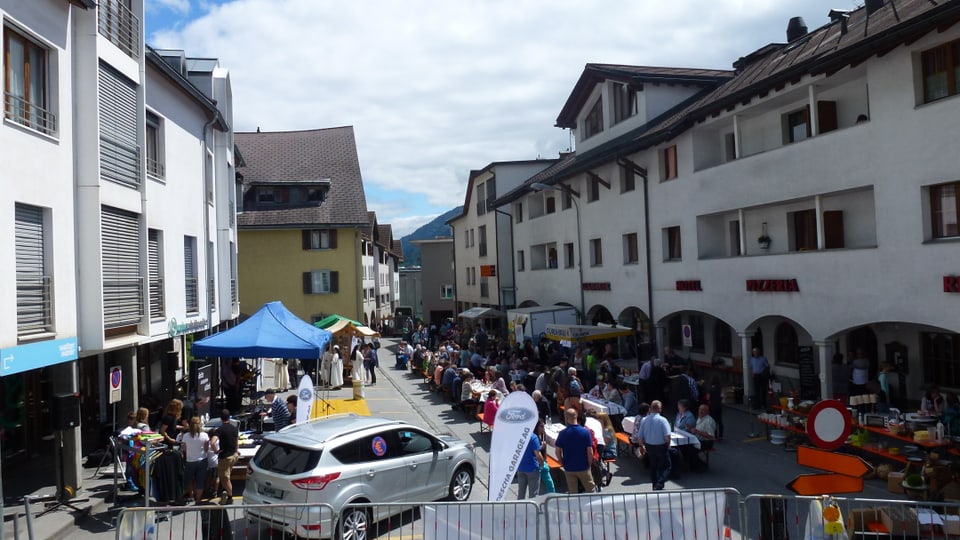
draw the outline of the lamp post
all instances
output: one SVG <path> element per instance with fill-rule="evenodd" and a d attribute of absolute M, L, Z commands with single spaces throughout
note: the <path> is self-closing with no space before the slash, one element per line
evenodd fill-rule
<path fill-rule="evenodd" d="M 556 191 L 569 194 L 574 206 L 575 210 L 577 226 L 577 264 L 579 276 L 579 281 L 578 285 L 580 297 L 580 319 L 581 324 L 585 324 L 586 318 L 583 282 L 581 227 L 580 211 L 578 201 L 579 195 L 574 192 L 567 186 L 563 184 L 555 185 L 550 185 L 538 182 L 534 182 L 528 187 L 535 192 L 548 191 Z"/>

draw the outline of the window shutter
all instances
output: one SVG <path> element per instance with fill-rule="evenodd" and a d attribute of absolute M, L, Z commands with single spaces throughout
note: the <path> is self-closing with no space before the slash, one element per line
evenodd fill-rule
<path fill-rule="evenodd" d="M 140 159 L 137 138 L 137 85 L 105 63 L 99 65 L 98 109 L 100 114 L 100 161 L 102 178 L 124 185 L 135 187 L 140 186 Z"/>
<path fill-rule="evenodd" d="M 329 229 L 329 245 L 330 249 L 337 249 L 337 229 Z"/>
<path fill-rule="evenodd" d="M 313 294 L 312 287 L 312 272 L 303 272 L 302 276 L 303 282 L 303 294 Z"/>
<path fill-rule="evenodd" d="M 339 271 L 330 271 L 330 293 L 337 293 L 339 288 Z"/>
<path fill-rule="evenodd" d="M 101 210 L 101 221 L 104 298 L 103 302 L 104 322 L 105 328 L 119 328 L 138 324 L 143 315 L 143 301 L 141 289 L 140 258 L 139 215 L 126 211 L 103 206 Z"/>
<path fill-rule="evenodd" d="M 311 231 L 306 229 L 301 231 L 302 233 L 302 249 L 307 250 L 311 249 Z"/>
<path fill-rule="evenodd" d="M 50 329 L 51 319 L 50 305 L 53 299 L 49 296 L 49 278 L 46 274 L 43 244 L 44 231 L 43 222 L 43 212 L 42 208 L 16 203 L 15 208 L 15 252 L 17 307 L 17 335 L 21 336 L 44 332 Z"/>

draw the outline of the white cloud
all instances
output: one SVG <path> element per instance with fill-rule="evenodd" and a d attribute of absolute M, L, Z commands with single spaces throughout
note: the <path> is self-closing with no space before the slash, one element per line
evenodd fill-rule
<path fill-rule="evenodd" d="M 179 14 L 186 14 L 190 12 L 190 0 L 150 0 L 144 4 L 149 14 L 160 9 L 166 9 Z"/>
<path fill-rule="evenodd" d="M 562 0 L 547 2 L 494 0 L 481 2 L 302 0 L 236 0 L 221 4 L 205 3 L 203 16 L 150 36 L 154 46 L 185 49 L 190 55 L 217 57 L 232 74 L 236 130 L 282 130 L 354 125 L 366 189 L 400 190 L 436 209 L 461 205 L 468 172 L 496 161 L 555 157 L 569 146 L 568 133 L 552 126 L 586 62 L 688 67 L 729 68 L 734 60 L 768 43 L 784 41 L 788 17 L 801 14 L 811 28 L 825 24 L 830 7 L 854 7 L 851 0 L 674 0 L 670 3 Z M 421 212 L 412 204 L 405 213 L 390 217 L 395 229 L 400 219 Z M 186 0 L 158 0 L 168 7 L 182 7 Z"/>

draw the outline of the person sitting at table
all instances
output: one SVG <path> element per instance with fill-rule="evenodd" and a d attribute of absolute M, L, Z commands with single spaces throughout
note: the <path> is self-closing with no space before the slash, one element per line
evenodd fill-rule
<path fill-rule="evenodd" d="M 690 401 L 685 399 L 680 399 L 677 404 L 678 410 L 674 424 L 674 431 L 681 430 L 691 433 L 696 432 L 696 419 L 693 413 L 690 409 Z M 701 472 L 705 469 L 705 465 L 698 459 L 698 451 L 694 445 L 690 444 L 683 444 L 676 449 L 683 458 L 685 463 L 689 469 L 697 472 Z"/>
<path fill-rule="evenodd" d="M 710 405 L 703 404 L 698 407 L 698 415 L 695 428 L 693 432 L 701 442 L 701 450 L 705 451 L 713 448 L 714 442 L 718 436 L 718 425 L 714 419 L 710 414 Z"/>
<path fill-rule="evenodd" d="M 458 408 L 466 412 L 479 405 L 478 396 L 474 396 L 472 384 L 474 381 L 474 376 L 468 369 L 464 369 L 462 376 L 462 383 L 459 401 L 456 405 Z M 468 420 L 472 421 L 472 418 L 468 414 Z"/>
<path fill-rule="evenodd" d="M 607 401 L 618 404 L 622 404 L 622 397 L 612 377 L 607 379 L 603 386 L 602 397 Z"/>
<path fill-rule="evenodd" d="M 541 422 L 546 422 L 550 415 L 549 404 L 546 399 L 542 396 L 542 392 L 539 390 L 533 390 L 532 397 L 538 410 L 538 417 Z"/>
<path fill-rule="evenodd" d="M 598 439 L 598 449 L 602 459 L 615 459 L 617 456 L 617 449 L 616 432 L 610 416 L 606 413 L 602 412 L 597 412 L 596 417 L 602 428 L 602 439 Z M 603 447 L 599 447 L 601 443 Z"/>
<path fill-rule="evenodd" d="M 588 393 L 590 397 L 598 399 L 598 400 L 603 399 L 603 383 L 604 382 L 600 381 L 590 389 Z"/>
<path fill-rule="evenodd" d="M 935 385 L 931 385 L 921 401 L 921 412 L 934 416 L 942 416 L 945 411 L 945 398 L 941 395 L 939 387 Z"/>
<path fill-rule="evenodd" d="M 618 389 L 621 395 L 621 402 L 626 411 L 624 416 L 636 416 L 638 413 L 639 401 L 636 395 L 628 385 L 622 382 L 618 385 Z"/>
<path fill-rule="evenodd" d="M 489 426 L 493 426 L 499 407 L 499 398 L 497 390 L 491 389 L 484 404 L 483 417 L 483 422 Z"/>
<path fill-rule="evenodd" d="M 499 376 L 493 383 L 492 388 L 500 394 L 501 398 L 504 397 L 510 393 L 510 391 L 507 386 L 503 378 Z"/>
<path fill-rule="evenodd" d="M 631 441 L 634 445 L 639 445 L 641 424 L 644 419 L 649 415 L 650 404 L 643 402 L 638 405 L 638 410 L 637 414 L 634 418 L 634 427 L 630 437 Z M 644 453 L 641 446 L 640 455 Z"/>

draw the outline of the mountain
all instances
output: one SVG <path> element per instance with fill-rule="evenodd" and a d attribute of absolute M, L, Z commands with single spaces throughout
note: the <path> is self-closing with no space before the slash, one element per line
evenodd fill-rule
<path fill-rule="evenodd" d="M 461 214 L 463 210 L 463 206 L 459 206 L 437 217 L 408 235 L 401 238 L 404 259 L 403 266 L 407 267 L 420 265 L 420 248 L 410 242 L 414 240 L 424 240 L 433 239 L 439 236 L 451 236 L 451 228 L 445 223 L 450 219 Z"/>

